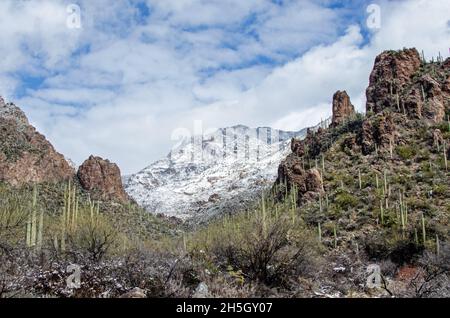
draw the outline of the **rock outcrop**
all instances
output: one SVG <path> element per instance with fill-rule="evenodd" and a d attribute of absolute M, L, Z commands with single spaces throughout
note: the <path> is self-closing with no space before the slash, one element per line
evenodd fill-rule
<path fill-rule="evenodd" d="M 299 202 L 308 200 L 318 196 L 323 190 L 323 185 L 320 173 L 317 169 L 304 169 L 301 161 L 299 157 L 294 155 L 290 156 L 280 164 L 278 172 L 278 178 L 276 183 L 280 185 L 286 185 L 290 192 L 294 187 L 297 191 L 297 195 Z"/>
<path fill-rule="evenodd" d="M 110 200 L 124 202 L 128 201 L 128 196 L 124 190 L 121 179 L 121 175 L 119 167 L 115 164 L 103 159 L 99 157 L 90 156 L 79 168 L 77 175 L 81 185 L 85 190 L 90 192 L 95 199 Z"/>
<path fill-rule="evenodd" d="M 303 141 L 295 138 L 292 138 L 291 143 L 291 151 L 298 156 L 303 156 L 305 153 L 305 145 Z"/>
<path fill-rule="evenodd" d="M 378 55 L 375 61 L 374 67 L 370 75 L 369 86 L 366 91 L 367 102 L 366 107 L 367 112 L 379 113 L 385 109 L 395 107 L 395 96 L 403 90 L 411 81 L 415 74 L 419 71 L 421 64 L 421 59 L 417 49 L 406 49 L 402 51 L 388 51 Z"/>
<path fill-rule="evenodd" d="M 397 128 L 392 117 L 389 113 L 381 113 L 371 117 L 367 118 L 363 121 L 361 133 L 359 137 L 359 141 L 363 154 L 367 155 L 373 152 L 377 149 L 383 150 L 384 149 L 388 149 L 395 144 L 398 136 Z"/>
<path fill-rule="evenodd" d="M 17 107 L 13 104 L 4 102 L 3 98 L 0 98 L 0 180 L 14 186 L 20 186 L 31 183 L 56 182 L 64 181 L 74 177 L 75 171 L 65 159 L 63 155 L 59 154 L 47 140 L 44 136 L 37 132 L 35 128 L 29 124 L 28 120 L 24 113 Z"/>
<path fill-rule="evenodd" d="M 366 108 L 367 112 L 379 113 L 389 109 L 403 114 L 412 119 L 424 119 L 432 124 L 438 123 L 444 119 L 446 111 L 450 106 L 450 78 L 448 75 L 449 61 L 440 64 L 436 63 L 424 64 L 421 59 L 419 54 L 416 49 L 406 49 L 399 51 L 390 51 L 384 52 L 377 57 L 370 78 L 370 84 L 366 91 L 367 99 L 367 103 Z"/>
<path fill-rule="evenodd" d="M 346 91 L 338 91 L 334 94 L 333 98 L 332 121 L 332 126 L 337 126 L 343 123 L 348 119 L 355 115 L 355 109 L 351 102 L 349 97 Z"/>
<path fill-rule="evenodd" d="M 330 128 L 320 128 L 316 130 L 309 130 L 305 139 L 301 140 L 293 139 L 291 145 L 292 153 L 279 165 L 277 184 L 286 184 L 289 192 L 294 188 L 298 189 L 299 201 L 306 200 L 315 196 L 324 190 L 320 173 L 317 169 L 306 170 L 305 165 L 310 166 L 313 161 L 318 162 L 325 153 L 338 142 L 340 149 L 350 156 L 361 154 L 367 156 L 375 152 L 382 156 L 389 154 L 389 158 L 394 158 L 395 154 L 394 150 L 399 145 L 405 145 L 407 141 L 402 133 L 415 125 L 424 125 L 437 124 L 442 122 L 450 107 L 450 61 L 424 63 L 416 49 L 405 49 L 400 51 L 390 51 L 384 52 L 377 57 L 370 78 L 370 84 L 366 91 L 367 97 L 367 115 L 363 117 L 357 115 L 348 95 L 345 91 L 337 91 L 333 97 L 333 114 Z M 439 130 L 435 130 L 433 137 L 433 143 L 437 145 L 443 145 L 443 137 Z M 345 121 L 350 125 L 342 126 Z M 278 192 L 278 197 L 283 194 Z"/>

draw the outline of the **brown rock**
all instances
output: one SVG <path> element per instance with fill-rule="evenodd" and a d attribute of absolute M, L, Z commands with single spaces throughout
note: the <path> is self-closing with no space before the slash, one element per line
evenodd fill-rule
<path fill-rule="evenodd" d="M 443 91 L 447 93 L 450 93 L 450 75 L 446 80 L 443 85 Z"/>
<path fill-rule="evenodd" d="M 355 115 L 355 110 L 346 91 L 337 91 L 333 97 L 333 103 L 332 126 L 337 126 L 343 123 L 348 119 Z"/>
<path fill-rule="evenodd" d="M 412 86 L 406 97 L 404 101 L 402 101 L 402 107 L 410 119 L 411 118 L 418 119 L 422 118 L 423 109 L 424 103 L 421 89 L 420 85 L 417 85 L 417 84 Z"/>
<path fill-rule="evenodd" d="M 367 155 L 371 153 L 375 150 L 375 142 L 373 130 L 374 130 L 372 123 L 370 120 L 365 120 L 362 125 L 362 129 L 360 137 L 360 143 L 363 155 Z"/>
<path fill-rule="evenodd" d="M 392 108 L 396 107 L 396 94 L 401 92 L 410 82 L 421 66 L 421 61 L 419 53 L 416 49 L 406 49 L 397 52 L 391 51 L 384 52 L 376 58 L 374 67 L 370 76 L 369 86 L 366 91 L 367 101 L 366 108 L 367 112 L 379 113 L 387 108 Z"/>
<path fill-rule="evenodd" d="M 307 171 L 303 169 L 298 157 L 290 155 L 287 159 L 282 162 L 279 167 L 278 174 L 277 184 L 286 184 L 290 192 L 295 187 L 297 191 L 299 201 L 308 200 L 316 196 L 324 190 L 320 173 L 317 169 L 311 169 Z M 279 197 L 283 197 L 284 193 L 279 195 Z"/>
<path fill-rule="evenodd" d="M 19 186 L 31 183 L 56 182 L 64 181 L 74 177 L 75 171 L 64 158 L 64 156 L 56 152 L 52 145 L 48 142 L 44 136 L 37 132 L 35 128 L 29 124 L 27 117 L 19 108 L 12 104 L 5 104 L 4 100 L 0 97 L 0 180 L 8 183 L 14 186 Z"/>
<path fill-rule="evenodd" d="M 422 86 L 423 86 L 426 97 L 423 114 L 421 115 L 425 118 L 430 120 L 434 123 L 438 123 L 445 119 L 445 108 L 444 101 L 445 97 L 441 87 L 440 83 L 428 75 L 424 75 L 420 81 Z"/>
<path fill-rule="evenodd" d="M 301 163 L 297 157 L 290 155 L 279 165 L 278 171 L 278 175 L 277 184 L 286 184 L 290 190 L 294 185 L 299 188 L 299 192 L 307 192 L 305 183 L 306 173 L 301 167 L 302 167 Z"/>
<path fill-rule="evenodd" d="M 404 105 L 409 117 L 421 119 L 423 118 L 433 123 L 439 123 L 445 118 L 445 103 L 450 97 L 446 90 L 446 83 L 440 83 L 429 75 L 428 74 L 423 76 L 412 86 L 407 95 Z"/>
<path fill-rule="evenodd" d="M 305 155 L 305 146 L 303 141 L 298 139 L 292 138 L 291 145 L 291 149 L 293 153 L 300 157 L 304 155 Z"/>
<path fill-rule="evenodd" d="M 379 150 L 388 149 L 395 143 L 398 134 L 396 126 L 391 115 L 389 114 L 379 114 L 376 116 L 371 118 L 367 118 L 363 123 L 361 133 L 359 137 L 359 143 L 361 146 L 362 151 L 365 156 L 375 151 L 375 148 L 378 148 Z"/>
<path fill-rule="evenodd" d="M 78 173 L 78 178 L 82 187 L 96 197 L 100 199 L 113 200 L 125 202 L 129 199 L 123 188 L 120 171 L 117 165 L 99 157 L 90 156 L 79 168 Z"/>
<path fill-rule="evenodd" d="M 316 169 L 312 169 L 308 171 L 306 178 L 306 187 L 307 191 L 312 192 L 319 193 L 322 191 L 323 187 L 322 180 L 320 172 Z"/>

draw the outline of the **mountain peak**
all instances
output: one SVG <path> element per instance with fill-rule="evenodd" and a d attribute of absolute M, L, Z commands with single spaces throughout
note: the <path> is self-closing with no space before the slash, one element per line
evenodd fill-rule
<path fill-rule="evenodd" d="M 171 151 L 167 158 L 157 161 L 138 173 L 127 179 L 126 190 L 130 196 L 143 206 L 150 212 L 172 216 L 182 219 L 207 219 L 219 213 L 228 213 L 236 211 L 253 201 L 260 194 L 261 190 L 270 187 L 276 177 L 277 167 L 283 157 L 287 155 L 292 137 L 303 138 L 306 131 L 292 132 L 278 130 L 267 127 L 251 128 L 244 125 L 237 125 L 219 129 L 212 133 L 194 138 L 190 138 Z"/>

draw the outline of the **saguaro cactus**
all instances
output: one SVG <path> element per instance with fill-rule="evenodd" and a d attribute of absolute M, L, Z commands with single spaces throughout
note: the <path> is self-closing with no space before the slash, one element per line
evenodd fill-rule
<path fill-rule="evenodd" d="M 423 244 L 425 244 L 426 240 L 426 233 L 425 220 L 423 212 L 421 217 L 422 229 L 422 234 Z"/>

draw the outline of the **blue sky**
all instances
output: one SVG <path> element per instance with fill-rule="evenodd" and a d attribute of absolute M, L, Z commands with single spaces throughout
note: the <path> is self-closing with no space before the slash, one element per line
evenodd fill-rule
<path fill-rule="evenodd" d="M 374 57 L 382 50 L 416 46 L 430 57 L 440 53 L 447 57 L 450 44 L 449 18 L 450 4 L 445 0 L 353 1 L 271 0 L 124 0 L 118 1 L 96 0 L 45 0 L 41 1 L 3 0 L 0 4 L 0 47 L 3 59 L 0 63 L 0 95 L 22 107 L 34 125 L 47 136 L 57 149 L 79 164 L 92 153 L 118 162 L 124 173 L 135 172 L 168 153 L 173 142 L 172 133 L 180 128 L 192 129 L 195 121 L 202 121 L 204 130 L 240 124 L 295 130 L 314 124 L 331 114 L 331 96 L 337 89 L 347 89 L 358 109 L 363 110 L 365 101 L 364 92 Z M 67 6 L 73 3 L 80 6 L 82 28 L 72 29 L 67 27 Z M 367 6 L 377 4 L 381 11 L 380 28 L 368 28 Z"/>

